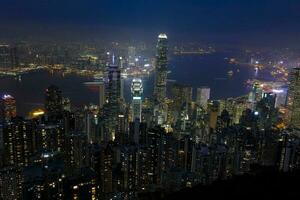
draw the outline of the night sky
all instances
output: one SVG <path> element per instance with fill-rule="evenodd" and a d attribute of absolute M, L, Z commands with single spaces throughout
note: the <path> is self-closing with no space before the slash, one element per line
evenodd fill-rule
<path fill-rule="evenodd" d="M 186 38 L 193 39 L 206 38 L 219 40 L 231 38 L 251 41 L 268 39 L 273 41 L 278 40 L 295 43 L 295 40 L 299 40 L 300 30 L 300 0 L 1 0 L 0 13 L 1 36 L 24 35 L 37 35 L 58 36 L 64 33 L 71 33 L 80 37 L 89 34 L 94 36 L 99 35 L 109 37 L 147 38 L 154 34 L 161 32 L 166 32 L 174 38 L 182 39 Z"/>

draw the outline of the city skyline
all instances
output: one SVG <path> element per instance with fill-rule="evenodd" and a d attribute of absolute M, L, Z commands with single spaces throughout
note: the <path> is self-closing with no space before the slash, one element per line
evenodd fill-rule
<path fill-rule="evenodd" d="M 232 199 L 248 197 L 255 199 L 281 197 L 285 199 L 298 199 L 300 194 L 297 188 L 300 175 L 300 50 L 298 46 L 300 28 L 299 1 L 262 0 L 245 1 L 237 0 L 191 0 L 185 1 L 131 0 L 86 0 L 30 0 L 26 1 L 12 0 L 0 3 L 0 26 L 4 28 L 0 33 L 0 200 L 82 200 L 172 200 L 188 198 L 227 198 Z"/>

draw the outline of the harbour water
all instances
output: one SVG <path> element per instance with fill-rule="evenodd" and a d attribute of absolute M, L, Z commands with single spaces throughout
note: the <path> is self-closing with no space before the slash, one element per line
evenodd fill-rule
<path fill-rule="evenodd" d="M 170 80 L 169 88 L 175 82 L 183 84 L 190 85 L 195 88 L 201 86 L 209 86 L 211 89 L 211 97 L 214 99 L 239 96 L 247 93 L 249 90 L 245 83 L 249 79 L 255 78 L 257 75 L 251 67 L 228 64 L 228 60 L 224 59 L 226 55 L 222 53 L 210 54 L 212 55 L 198 56 L 196 55 L 172 56 L 169 63 L 169 67 L 170 73 L 168 77 Z M 46 71 L 42 71 L 33 72 L 22 76 L 21 81 L 12 77 L 0 77 L 0 93 L 7 93 L 12 95 L 16 98 L 17 104 L 17 111 L 19 115 L 25 115 L 34 108 L 39 108 L 43 107 L 44 97 L 44 92 L 47 87 L 52 84 L 56 85 L 61 88 L 64 97 L 69 97 L 73 105 L 77 106 L 92 103 L 97 105 L 99 96 L 98 92 L 95 88 L 87 87 L 84 83 L 88 81 L 93 81 L 93 77 L 84 77 L 73 74 L 65 76 L 59 73 L 51 74 Z M 144 97 L 148 97 L 152 95 L 153 88 L 154 74 L 143 78 L 144 90 Z M 131 78 L 124 80 L 124 92 L 126 100 L 130 101 L 130 90 Z"/>

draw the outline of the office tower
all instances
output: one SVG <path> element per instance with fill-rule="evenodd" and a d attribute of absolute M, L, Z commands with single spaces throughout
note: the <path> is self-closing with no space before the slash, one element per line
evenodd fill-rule
<path fill-rule="evenodd" d="M 88 140 L 88 142 L 92 143 L 98 141 L 99 137 L 97 134 L 98 133 L 97 130 L 99 122 L 98 113 L 98 107 L 96 106 L 89 106 L 89 107 L 85 109 L 84 116 L 85 120 L 84 121 L 84 133 L 87 134 Z"/>
<path fill-rule="evenodd" d="M 136 48 L 132 46 L 128 47 L 128 62 L 130 66 L 135 66 L 136 51 Z"/>
<path fill-rule="evenodd" d="M 120 100 L 121 100 L 121 72 L 118 66 L 116 65 L 112 65 L 108 67 L 108 69 L 107 76 L 108 74 L 107 80 L 107 84 L 105 89 L 106 95 L 106 100 L 108 104 L 111 109 L 111 112 L 114 113 L 114 114 L 118 112 Z"/>
<path fill-rule="evenodd" d="M 12 118 L 16 117 L 16 103 L 15 99 L 11 95 L 5 94 L 1 96 L 0 97 L 0 122 L 7 121 L 11 120 Z"/>
<path fill-rule="evenodd" d="M 100 189 L 103 194 L 107 195 L 111 193 L 113 189 L 112 181 L 113 177 L 112 171 L 113 169 L 113 150 L 111 144 L 106 145 L 102 150 L 101 148 L 101 153 L 100 158 L 101 156 L 100 171 Z"/>
<path fill-rule="evenodd" d="M 12 47 L 14 48 L 10 48 L 10 66 L 11 68 L 15 68 L 19 66 L 19 61 L 17 49 L 16 47 Z"/>
<path fill-rule="evenodd" d="M 210 128 L 214 130 L 215 130 L 217 125 L 217 121 L 219 110 L 219 103 L 216 101 L 211 102 L 208 106 L 209 122 L 209 128 Z"/>
<path fill-rule="evenodd" d="M 251 92 L 249 93 L 249 97 L 250 109 L 254 109 L 257 102 L 261 100 L 263 91 L 262 90 L 260 87 L 260 84 L 258 82 L 254 82 L 252 88 Z"/>
<path fill-rule="evenodd" d="M 210 88 L 206 87 L 199 87 L 201 88 L 197 88 L 197 98 L 196 96 L 197 101 L 196 99 L 197 104 L 205 109 L 207 109 L 207 105 L 208 101 L 210 98 Z"/>
<path fill-rule="evenodd" d="M 63 109 L 62 100 L 62 93 L 58 87 L 53 85 L 52 85 L 46 89 L 45 96 L 45 105 L 46 113 L 50 118 L 55 117 L 56 117 L 62 114 Z"/>
<path fill-rule="evenodd" d="M 104 110 L 104 117 L 106 129 L 106 132 L 107 136 L 105 140 L 114 140 L 115 136 L 115 131 L 117 123 L 117 118 L 120 111 L 121 93 L 121 72 L 118 66 L 116 65 L 109 65 L 107 71 L 107 81 L 105 90 L 106 94 L 106 102 Z"/>
<path fill-rule="evenodd" d="M 157 49 L 156 60 L 156 67 L 155 78 L 154 95 L 154 99 L 156 104 L 160 104 L 163 103 L 166 96 L 167 73 L 168 59 L 167 55 L 168 53 L 168 39 L 166 34 L 160 34 L 158 37 Z"/>
<path fill-rule="evenodd" d="M 117 122 L 116 135 L 115 139 L 116 143 L 121 144 L 121 145 L 127 143 L 128 141 L 128 130 L 127 132 L 128 126 L 128 115 L 126 110 L 125 112 L 121 112 L 118 116 Z"/>
<path fill-rule="evenodd" d="M 11 47 L 8 45 L 0 45 L 0 68 L 13 68 L 18 67 L 19 63 L 17 55 L 17 48 L 15 47 Z"/>
<path fill-rule="evenodd" d="M 289 117 L 289 126 L 296 128 L 300 128 L 300 68 L 293 68 L 290 75 L 290 82 L 288 94 L 288 99 Z"/>
<path fill-rule="evenodd" d="M 282 106 L 285 106 L 287 102 L 286 103 L 287 99 L 287 90 L 285 89 L 274 89 L 273 88 L 272 93 L 276 94 L 276 100 L 275 107 L 278 108 Z"/>
<path fill-rule="evenodd" d="M 184 85 L 178 84 L 174 84 L 171 90 L 172 97 L 173 101 L 174 111 L 180 112 L 181 111 L 183 107 L 188 108 L 188 106 L 192 101 L 192 87 Z"/>
<path fill-rule="evenodd" d="M 139 120 L 137 121 L 141 121 L 142 118 L 141 117 L 142 99 L 143 88 L 142 81 L 141 79 L 134 78 L 132 81 L 131 87 L 132 99 L 132 121 Z"/>
<path fill-rule="evenodd" d="M 275 107 L 276 99 L 276 95 L 272 93 L 265 93 L 264 92 L 263 97 L 258 103 L 257 101 L 256 108 L 257 113 L 259 116 L 259 125 L 261 129 L 264 129 L 269 130 L 277 121 L 278 112 L 276 108 Z"/>
<path fill-rule="evenodd" d="M 177 121 L 177 125 L 178 125 L 177 129 L 181 131 L 183 133 L 189 133 L 191 129 L 191 120 L 188 114 L 187 108 L 186 107 L 188 106 L 184 106 L 180 113 L 180 115 Z"/>
<path fill-rule="evenodd" d="M 134 144 L 138 145 L 140 141 L 142 133 L 141 130 L 142 132 L 143 124 L 137 119 L 134 121 L 129 123 L 129 133 L 128 138 L 129 136 L 129 142 L 130 144 Z"/>
<path fill-rule="evenodd" d="M 178 154 L 177 152 L 178 158 L 178 165 L 187 172 L 191 170 L 192 158 L 193 144 L 192 140 L 192 136 L 188 135 L 182 135 L 182 136 L 179 141 Z"/>
<path fill-rule="evenodd" d="M 166 106 L 164 105 L 166 104 L 159 104 L 155 106 L 154 107 L 153 112 L 152 117 L 153 115 L 153 119 L 155 123 L 155 125 L 159 125 L 163 126 L 167 124 L 166 123 L 168 118 L 168 111 Z"/>
<path fill-rule="evenodd" d="M 105 95 L 105 85 L 103 81 L 100 81 L 99 86 L 99 108 L 102 109 L 105 103 L 106 96 Z"/>
<path fill-rule="evenodd" d="M 10 49 L 9 45 L 0 45 L 0 68 L 9 68 L 11 67 L 10 54 Z"/>

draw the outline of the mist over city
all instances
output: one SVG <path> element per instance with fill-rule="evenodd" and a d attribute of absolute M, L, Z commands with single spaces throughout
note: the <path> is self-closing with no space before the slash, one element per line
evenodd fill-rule
<path fill-rule="evenodd" d="M 300 196 L 297 186 L 300 179 L 300 85 L 300 2 L 296 0 L 87 0 L 0 0 L 0 200 L 52 199 L 67 200 L 72 199 L 145 200 L 218 198 L 240 199 L 245 197 L 267 199 L 276 197 L 293 198 Z"/>

